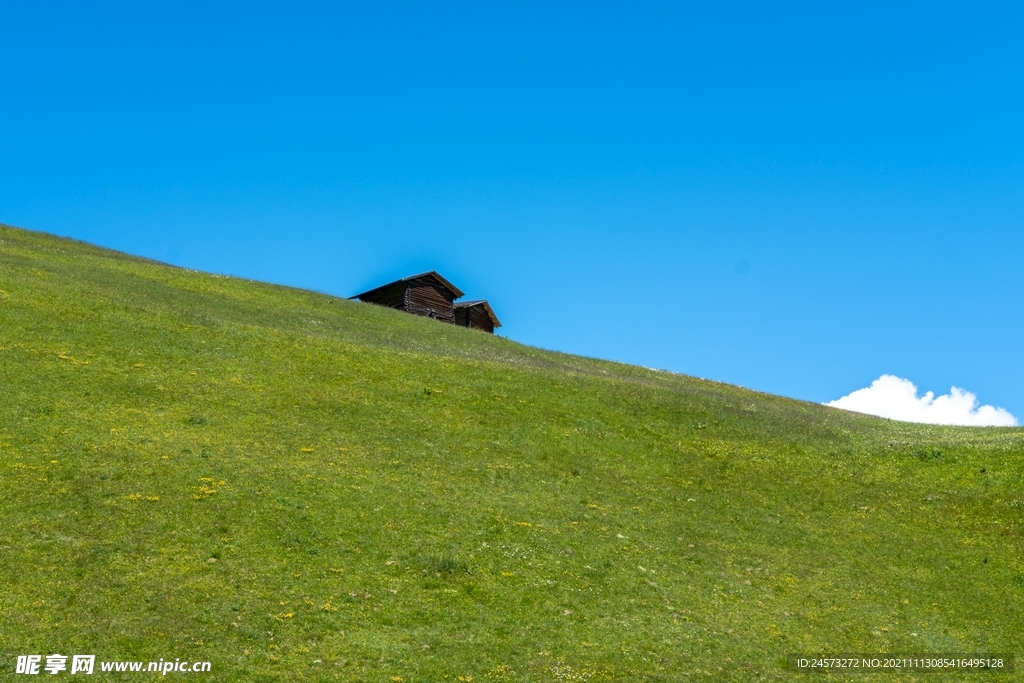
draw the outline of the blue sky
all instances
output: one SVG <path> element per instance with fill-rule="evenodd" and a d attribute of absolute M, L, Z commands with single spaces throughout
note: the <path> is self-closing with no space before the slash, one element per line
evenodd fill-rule
<path fill-rule="evenodd" d="M 537 346 L 677 371 L 813 401 L 830 401 L 891 373 L 942 394 L 953 384 L 1024 416 L 1024 267 L 1024 69 L 1023 10 L 1008 3 L 729 3 L 521 3 L 516 5 L 363 3 L 187 3 L 95 4 L 5 2 L 0 9 L 0 222 L 63 235 L 194 268 L 348 295 L 410 273 L 436 268 L 473 297 L 489 298 L 512 339 Z"/>

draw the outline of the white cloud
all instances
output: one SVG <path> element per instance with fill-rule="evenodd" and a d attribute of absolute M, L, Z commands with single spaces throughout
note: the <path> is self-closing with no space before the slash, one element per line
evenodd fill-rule
<path fill-rule="evenodd" d="M 1017 419 L 1005 409 L 988 405 L 978 406 L 977 395 L 953 386 L 949 394 L 936 397 L 930 391 L 918 397 L 918 389 L 911 381 L 891 375 L 882 375 L 867 388 L 859 389 L 839 399 L 825 404 L 837 408 L 908 422 L 948 425 L 983 426 L 1017 426 Z"/>

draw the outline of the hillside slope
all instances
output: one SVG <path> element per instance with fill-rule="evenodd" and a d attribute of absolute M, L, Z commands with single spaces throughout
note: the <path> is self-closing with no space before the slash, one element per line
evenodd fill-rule
<path fill-rule="evenodd" d="M 0 226 L 0 666 L 14 668 L 17 654 L 92 653 L 100 660 L 190 659 L 213 663 L 204 680 L 497 681 L 789 680 L 784 659 L 789 652 L 1015 652 L 1023 629 L 1024 429 L 945 428 L 895 423 L 692 378 L 532 349 L 507 340 L 331 296 L 184 270 L 45 235 Z"/>

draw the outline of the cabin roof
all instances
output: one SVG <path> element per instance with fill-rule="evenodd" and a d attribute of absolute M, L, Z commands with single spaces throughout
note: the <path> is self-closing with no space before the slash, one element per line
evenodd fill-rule
<path fill-rule="evenodd" d="M 410 276 L 397 280 L 350 297 L 350 299 L 359 299 L 391 286 L 401 283 L 422 278 L 429 278 L 434 280 L 443 287 L 453 294 L 454 298 L 458 298 L 464 295 L 464 293 L 435 271 L 430 271 Z"/>
<path fill-rule="evenodd" d="M 465 308 L 482 307 L 493 323 L 494 327 L 500 327 L 501 324 L 493 310 L 486 300 L 475 300 L 473 301 L 457 302 L 453 304 L 453 308 Z"/>

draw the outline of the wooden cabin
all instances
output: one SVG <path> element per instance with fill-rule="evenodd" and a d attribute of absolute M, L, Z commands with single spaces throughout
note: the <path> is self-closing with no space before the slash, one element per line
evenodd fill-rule
<path fill-rule="evenodd" d="M 494 334 L 494 329 L 502 325 L 486 300 L 471 301 L 454 303 L 454 324 Z"/>
<path fill-rule="evenodd" d="M 479 300 L 455 303 L 455 300 L 463 296 L 463 292 L 435 271 L 430 271 L 392 282 L 351 297 L 364 302 L 376 304 L 490 333 L 501 324 L 486 300 Z"/>
<path fill-rule="evenodd" d="M 410 313 L 428 317 L 450 323 L 454 322 L 453 301 L 465 294 L 436 272 L 431 271 L 404 278 L 351 297 L 353 299 L 397 309 Z"/>

